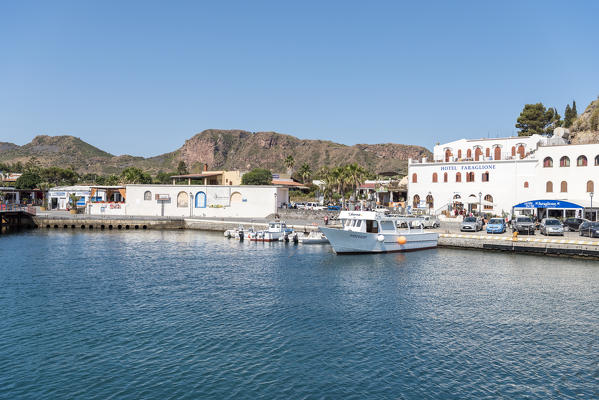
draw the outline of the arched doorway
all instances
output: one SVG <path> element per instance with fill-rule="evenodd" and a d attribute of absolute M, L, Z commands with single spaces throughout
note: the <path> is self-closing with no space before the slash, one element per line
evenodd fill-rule
<path fill-rule="evenodd" d="M 418 208 L 420 203 L 420 199 L 419 195 L 415 194 L 413 198 L 413 208 Z"/>
<path fill-rule="evenodd" d="M 494 150 L 494 160 L 500 160 L 501 158 L 501 147 L 497 146 Z"/>
<path fill-rule="evenodd" d="M 520 144 L 517 151 L 520 156 L 521 159 L 524 158 L 525 154 L 525 146 L 522 144 Z"/>
<path fill-rule="evenodd" d="M 481 157 L 483 153 L 481 148 L 479 147 L 478 146 L 475 150 L 475 161 L 480 161 L 480 157 Z"/>
<path fill-rule="evenodd" d="M 201 191 L 195 194 L 195 208 L 206 208 L 206 196 L 205 192 Z"/>
<path fill-rule="evenodd" d="M 429 194 L 426 198 L 426 202 L 429 209 L 432 209 L 434 206 L 434 200 L 433 196 Z"/>
<path fill-rule="evenodd" d="M 452 155 L 451 151 L 450 149 L 446 149 L 445 154 L 445 162 L 449 162 Z"/>
<path fill-rule="evenodd" d="M 187 208 L 189 205 L 189 197 L 187 193 L 182 191 L 177 196 L 177 207 L 180 208 Z"/>

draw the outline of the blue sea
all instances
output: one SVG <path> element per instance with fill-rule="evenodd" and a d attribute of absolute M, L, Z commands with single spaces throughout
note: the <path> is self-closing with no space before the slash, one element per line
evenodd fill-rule
<path fill-rule="evenodd" d="M 599 399 L 599 263 L 594 261 L 441 249 L 404 254 L 337 256 L 328 247 L 242 242 L 224 239 L 221 234 L 186 231 L 93 232 L 60 230 L 43 230 L 0 236 L 0 399 L 521 399 Z"/>

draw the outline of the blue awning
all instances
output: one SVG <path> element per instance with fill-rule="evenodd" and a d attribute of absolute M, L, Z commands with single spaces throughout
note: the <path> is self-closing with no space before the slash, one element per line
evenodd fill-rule
<path fill-rule="evenodd" d="M 529 209 L 536 208 L 541 208 L 564 209 L 580 209 L 585 208 L 577 204 L 565 201 L 559 200 L 532 200 L 534 201 L 529 201 L 518 204 L 512 208 L 525 208 Z"/>

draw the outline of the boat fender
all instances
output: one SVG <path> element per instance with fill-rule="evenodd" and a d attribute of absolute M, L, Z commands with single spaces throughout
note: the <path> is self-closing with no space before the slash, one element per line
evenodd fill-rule
<path fill-rule="evenodd" d="M 400 236 L 397 240 L 398 244 L 403 245 L 407 242 L 407 240 L 405 236 Z"/>
<path fill-rule="evenodd" d="M 383 242 L 384 240 L 384 235 L 379 235 L 378 234 L 377 239 L 379 242 Z"/>

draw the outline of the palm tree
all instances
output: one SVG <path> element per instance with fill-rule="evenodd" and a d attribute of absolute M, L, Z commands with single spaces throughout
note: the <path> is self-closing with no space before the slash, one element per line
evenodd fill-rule
<path fill-rule="evenodd" d="M 349 184 L 353 190 L 354 194 L 356 194 L 358 188 L 365 180 L 367 175 L 367 171 L 362 167 L 356 163 L 345 165 L 345 171 L 347 178 Z"/>
<path fill-rule="evenodd" d="M 306 182 L 312 174 L 312 172 L 310 166 L 306 163 L 304 163 L 300 168 L 299 173 L 302 179 L 302 183 L 304 183 L 305 185 Z"/>
<path fill-rule="evenodd" d="M 287 169 L 288 174 L 291 174 L 292 172 L 293 167 L 295 163 L 295 161 L 292 155 L 289 155 L 285 158 L 284 163 Z"/>

